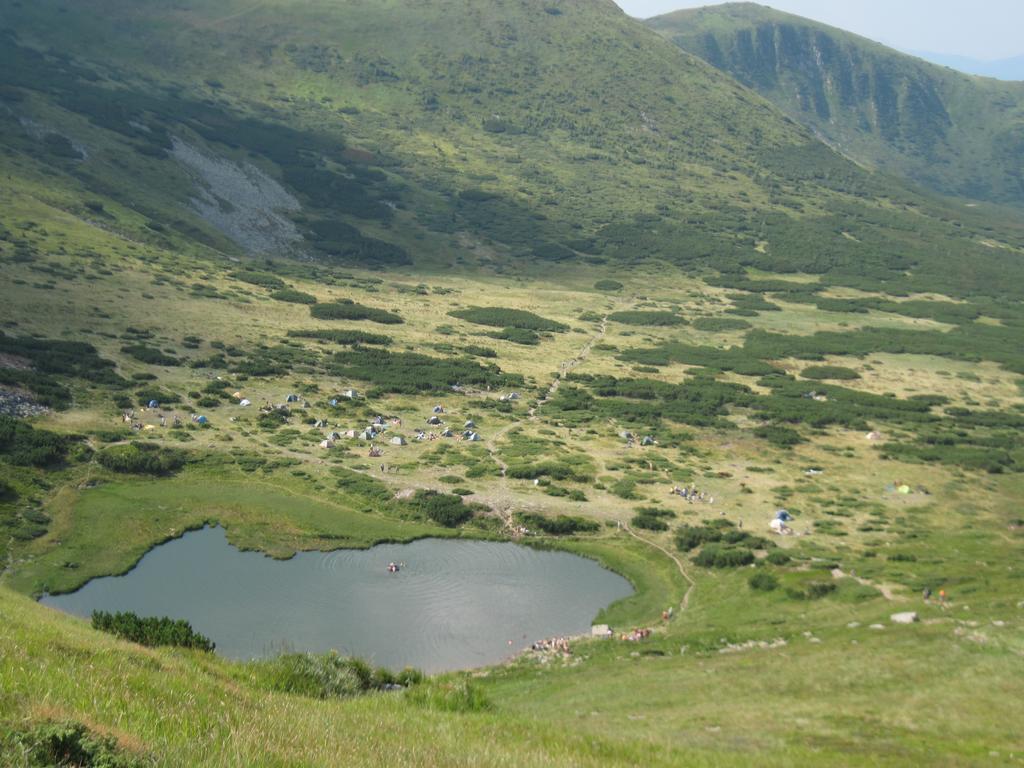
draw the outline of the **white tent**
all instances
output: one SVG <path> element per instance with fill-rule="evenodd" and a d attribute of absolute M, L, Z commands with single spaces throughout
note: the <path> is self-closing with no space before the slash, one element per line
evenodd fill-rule
<path fill-rule="evenodd" d="M 334 447 L 334 442 L 329 439 L 325 439 L 319 443 L 319 446 L 324 449 L 330 449 Z"/>
<path fill-rule="evenodd" d="M 239 403 L 240 406 L 245 407 L 251 405 L 251 401 L 249 399 L 245 399 L 243 398 Z"/>
<path fill-rule="evenodd" d="M 390 439 L 390 443 L 394 445 L 402 446 L 407 444 L 406 439 L 398 434 Z"/>

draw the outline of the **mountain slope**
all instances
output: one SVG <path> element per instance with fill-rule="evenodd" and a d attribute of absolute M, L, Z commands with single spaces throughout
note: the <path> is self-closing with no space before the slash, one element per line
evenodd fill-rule
<path fill-rule="evenodd" d="M 648 20 L 648 25 L 670 40 L 749 85 L 837 149 L 857 161 L 905 177 L 939 192 L 1019 205 L 1024 203 L 1024 84 L 990 80 L 965 75 L 895 51 L 850 33 L 751 3 L 732 3 L 673 13 Z"/>
<path fill-rule="evenodd" d="M 257 4 L 200 0 L 174 4 L 95 0 L 69 5 L 48 0 L 3 8 L 0 127 L 10 151 L 2 161 L 10 177 L 47 193 L 60 208 L 89 216 L 89 201 L 105 205 L 105 225 L 137 238 L 215 254 L 288 255 L 332 263 L 376 266 L 483 263 L 500 270 L 573 259 L 607 264 L 659 258 L 697 270 L 761 269 L 829 273 L 840 283 L 901 283 L 901 290 L 988 291 L 1018 261 L 1010 255 L 1024 238 L 1010 223 L 915 194 L 840 157 L 748 88 L 644 28 L 606 0 L 499 2 L 269 2 Z"/>

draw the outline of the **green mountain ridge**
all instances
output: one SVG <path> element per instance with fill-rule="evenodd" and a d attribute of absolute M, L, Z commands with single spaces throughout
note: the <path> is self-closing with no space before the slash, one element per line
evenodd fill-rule
<path fill-rule="evenodd" d="M 683 10 L 650 19 L 645 23 L 676 44 L 730 74 L 765 97 L 839 151 L 861 163 L 898 175 L 942 193 L 1018 205 L 1024 204 L 1024 83 L 999 81 L 967 75 L 906 55 L 854 34 L 752 3 L 728 3 L 691 10 Z"/>
<path fill-rule="evenodd" d="M 842 159 L 737 81 L 669 44 L 607 2 L 439 3 L 251 3 L 198 0 L 173 5 L 102 0 L 69 5 L 49 0 L 4 9 L 4 132 L 15 140 L 17 172 L 54 179 L 80 199 L 96 194 L 126 213 L 107 222 L 134 236 L 231 253 L 293 255 L 351 265 L 445 264 L 483 259 L 502 270 L 517 256 L 545 262 L 580 259 L 609 264 L 656 258 L 699 269 L 760 268 L 843 274 L 846 282 L 904 281 L 909 264 L 933 262 L 939 250 L 950 254 L 909 280 L 908 289 L 989 290 L 994 273 L 1007 269 L 1004 255 L 976 243 L 980 236 L 1017 248 L 1024 238 L 1003 220 L 923 197 Z M 862 222 L 864 231 L 844 231 L 837 218 Z M 967 278 L 953 262 L 968 259 L 977 265 Z M 884 254 L 870 242 L 899 244 Z"/>

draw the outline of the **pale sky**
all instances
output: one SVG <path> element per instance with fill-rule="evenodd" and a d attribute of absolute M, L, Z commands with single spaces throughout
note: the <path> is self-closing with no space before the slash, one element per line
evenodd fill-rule
<path fill-rule="evenodd" d="M 899 49 L 962 55 L 979 59 L 1002 59 L 1024 54 L 1024 0 L 771 0 L 762 4 L 842 28 Z M 705 0 L 615 0 L 628 14 L 644 18 L 680 9 L 712 4 Z"/>

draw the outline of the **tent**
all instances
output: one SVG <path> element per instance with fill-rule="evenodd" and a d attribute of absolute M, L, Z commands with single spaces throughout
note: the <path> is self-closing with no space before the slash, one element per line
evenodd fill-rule
<path fill-rule="evenodd" d="M 319 447 L 326 449 L 330 449 L 334 447 L 334 442 L 329 439 L 325 439 L 319 443 Z"/>
<path fill-rule="evenodd" d="M 865 435 L 866 440 L 875 441 L 881 439 L 882 435 L 877 431 L 871 431 Z"/>
<path fill-rule="evenodd" d="M 426 420 L 428 424 L 433 425 L 439 425 L 442 423 L 438 416 L 435 415 L 430 417 Z"/>
<path fill-rule="evenodd" d="M 645 436 L 641 441 L 641 446 L 651 446 L 656 444 L 656 441 L 650 436 Z"/>
<path fill-rule="evenodd" d="M 197 423 L 202 424 L 206 424 L 208 423 L 208 419 L 205 415 L 201 415 L 196 419 Z"/>
<path fill-rule="evenodd" d="M 433 409 L 433 413 L 438 414 L 444 413 L 444 407 L 439 404 L 435 405 Z"/>
<path fill-rule="evenodd" d="M 467 420 L 464 425 L 465 430 L 466 429 L 471 429 L 476 427 L 475 423 L 471 420 Z"/>
<path fill-rule="evenodd" d="M 628 431 L 624 431 L 619 433 L 620 437 L 625 440 L 630 441 L 634 439 L 634 434 Z"/>
<path fill-rule="evenodd" d="M 241 392 L 236 391 L 232 396 L 234 399 L 238 400 L 242 399 L 243 396 L 242 396 Z"/>
<path fill-rule="evenodd" d="M 905 495 L 911 493 L 911 489 L 907 484 L 902 484 L 897 487 L 897 492 Z"/>
<path fill-rule="evenodd" d="M 475 442 L 483 440 L 479 434 L 475 432 L 471 432 L 466 438 L 467 440 Z"/>
<path fill-rule="evenodd" d="M 245 407 L 251 405 L 251 401 L 247 399 L 242 399 L 239 403 L 240 406 Z"/>
<path fill-rule="evenodd" d="M 331 432 L 328 436 L 328 439 L 332 440 L 336 440 L 341 439 L 341 435 L 338 432 L 334 431 L 335 432 Z"/>
<path fill-rule="evenodd" d="M 390 439 L 390 443 L 394 445 L 402 446 L 407 444 L 406 439 L 399 435 L 396 435 Z"/>
<path fill-rule="evenodd" d="M 349 399 L 356 399 L 359 395 L 357 391 L 353 389 L 347 389 L 341 394 L 345 397 Z"/>
<path fill-rule="evenodd" d="M 787 522 L 793 519 L 788 511 L 784 509 L 780 509 L 776 511 L 774 520 L 780 520 L 778 521 Z"/>
<path fill-rule="evenodd" d="M 452 431 L 450 428 L 447 428 L 441 432 L 441 436 L 444 437 L 452 437 L 454 433 Z"/>
<path fill-rule="evenodd" d="M 376 437 L 376 433 L 371 430 L 364 430 L 358 434 L 358 438 L 362 440 L 371 440 Z"/>
<path fill-rule="evenodd" d="M 148 407 L 151 408 L 158 408 L 159 404 L 157 400 L 150 400 L 148 403 Z"/>
<path fill-rule="evenodd" d="M 286 402 L 290 403 L 299 401 L 299 397 L 297 395 L 293 394 L 289 394 L 286 399 Z"/>
<path fill-rule="evenodd" d="M 144 430 L 149 431 L 149 430 L 153 430 L 157 427 L 151 424 L 148 424 L 143 427 Z"/>
<path fill-rule="evenodd" d="M 339 402 L 337 398 L 336 398 L 329 400 L 329 405 L 333 407 L 337 407 Z"/>
<path fill-rule="evenodd" d="M 357 434 L 357 430 L 351 430 L 351 429 L 344 432 L 344 437 L 352 439 L 352 438 L 356 438 Z"/>

